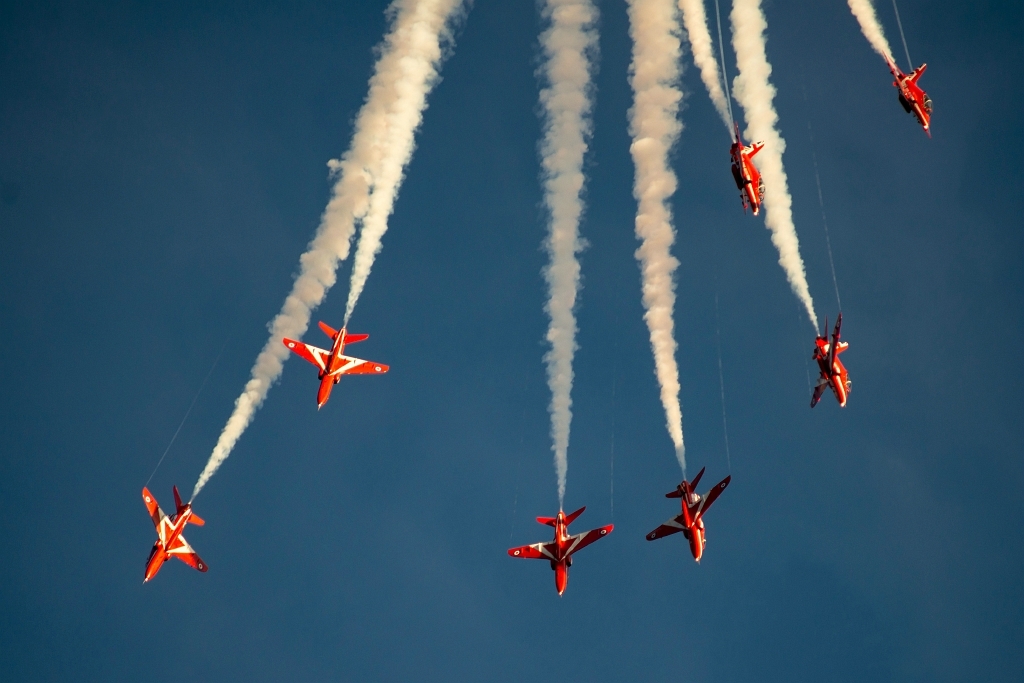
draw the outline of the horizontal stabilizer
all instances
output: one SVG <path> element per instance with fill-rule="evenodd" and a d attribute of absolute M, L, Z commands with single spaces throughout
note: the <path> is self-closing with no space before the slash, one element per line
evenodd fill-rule
<path fill-rule="evenodd" d="M 338 331 L 333 329 L 325 323 L 321 321 L 319 324 L 320 329 L 333 340 L 337 337 Z"/>
<path fill-rule="evenodd" d="M 193 512 L 189 518 L 188 523 L 196 525 L 201 526 L 205 525 L 205 521 L 200 517 Z"/>
<path fill-rule="evenodd" d="M 706 468 L 703 466 L 694 479 L 690 482 L 690 486 L 691 490 L 696 490 L 697 487 L 704 473 Z"/>
<path fill-rule="evenodd" d="M 665 494 L 665 498 L 681 498 L 683 495 L 681 487 L 677 487 L 677 489 L 671 492 Z"/>
<path fill-rule="evenodd" d="M 345 338 L 345 343 L 350 344 L 360 342 L 368 339 L 369 335 L 364 333 L 362 334 L 347 334 Z"/>
<path fill-rule="evenodd" d="M 536 519 L 538 523 L 554 527 L 556 522 L 555 518 L 549 517 L 537 517 Z"/>
<path fill-rule="evenodd" d="M 565 523 L 567 527 L 570 524 L 576 519 L 585 511 L 586 507 L 585 506 L 572 513 L 566 516 Z"/>

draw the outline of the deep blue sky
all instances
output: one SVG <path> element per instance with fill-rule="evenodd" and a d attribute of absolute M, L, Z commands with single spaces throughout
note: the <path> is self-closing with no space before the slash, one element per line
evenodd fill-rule
<path fill-rule="evenodd" d="M 762 221 L 743 214 L 728 169 L 728 138 L 689 65 L 684 130 L 677 154 L 678 355 L 690 473 L 707 464 L 709 485 L 727 474 L 718 395 L 714 300 L 718 292 L 733 483 L 709 515 L 706 559 L 697 567 L 678 538 L 648 544 L 643 536 L 677 509 L 662 496 L 681 479 L 663 423 L 640 301 L 627 132 L 629 42 L 624 2 L 601 1 L 601 52 L 588 192 L 567 506 L 588 505 L 580 530 L 614 521 L 615 534 L 579 554 L 561 600 L 547 565 L 511 560 L 504 549 L 549 536 L 532 518 L 557 509 L 543 365 L 543 235 L 537 158 L 538 14 L 528 0 L 476 0 L 434 93 L 385 242 L 351 327 L 372 335 L 359 354 L 392 365 L 387 377 L 346 379 L 317 413 L 313 369 L 293 359 L 233 455 L 196 501 L 208 525 L 187 535 L 212 569 L 203 576 L 176 562 L 143 587 L 143 564 L 155 535 L 138 494 L 226 339 L 229 346 L 151 487 L 167 509 L 173 482 L 189 491 L 231 409 L 329 195 L 326 161 L 344 152 L 386 22 L 382 0 L 285 6 L 196 3 L 5 3 L 0 11 L 0 534 L 0 678 L 7 680 L 492 680 L 1018 681 L 1024 678 L 1024 474 L 1019 340 L 1022 336 L 1021 95 L 1023 8 L 1015 2 L 901 3 L 911 55 L 930 64 L 923 82 L 936 105 L 932 140 L 899 107 L 883 62 L 871 51 L 844 2 L 767 3 L 768 45 L 799 235 L 820 317 L 836 310 L 813 174 L 808 123 L 812 125 L 841 293 L 853 393 L 845 411 L 829 397 L 809 411 L 807 378 L 813 335 L 786 283 Z M 317 316 L 336 324 L 344 310 L 347 269 Z M 899 39 L 891 6 L 878 3 L 889 37 Z"/>

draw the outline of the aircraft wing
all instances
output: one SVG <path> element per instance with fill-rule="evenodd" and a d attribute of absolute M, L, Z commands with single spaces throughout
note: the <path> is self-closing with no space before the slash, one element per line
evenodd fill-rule
<path fill-rule="evenodd" d="M 166 515 L 159 506 L 155 498 L 145 486 L 142 492 L 143 499 L 155 527 L 159 528 L 161 520 L 166 517 Z"/>
<path fill-rule="evenodd" d="M 383 364 L 347 356 L 341 356 L 345 363 L 342 367 L 337 370 L 334 374 L 382 374 L 388 372 L 389 366 Z"/>
<path fill-rule="evenodd" d="M 576 552 L 605 536 L 613 530 L 614 525 L 609 525 L 595 529 L 570 537 L 571 542 L 565 556 L 570 556 Z"/>
<path fill-rule="evenodd" d="M 731 475 L 729 475 L 712 489 L 702 500 L 699 508 L 696 513 L 694 518 L 699 520 L 721 494 L 731 481 Z"/>
<path fill-rule="evenodd" d="M 330 355 L 329 351 L 310 345 L 298 341 L 285 338 L 281 340 L 287 348 L 310 363 L 320 368 L 321 371 L 326 370 L 326 360 Z"/>
<path fill-rule="evenodd" d="M 653 541 L 682 531 L 687 527 L 681 522 L 682 514 L 667 521 L 651 532 L 646 537 L 648 541 Z"/>
<path fill-rule="evenodd" d="M 556 560 L 557 545 L 553 542 L 540 543 L 508 549 L 509 556 L 529 559 L 539 559 Z"/>
<path fill-rule="evenodd" d="M 814 388 L 810 406 L 812 409 L 818 403 L 825 389 L 828 385 L 827 381 L 823 378 L 821 378 Z"/>
<path fill-rule="evenodd" d="M 201 572 L 205 572 L 209 569 L 206 564 L 191 547 L 184 538 L 180 534 L 175 540 L 171 547 L 167 551 L 168 555 L 175 557 L 188 565 Z"/>

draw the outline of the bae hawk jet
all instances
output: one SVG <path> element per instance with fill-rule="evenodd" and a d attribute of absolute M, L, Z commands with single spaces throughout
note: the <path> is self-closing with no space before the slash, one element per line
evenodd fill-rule
<path fill-rule="evenodd" d="M 338 331 L 320 321 L 319 326 L 324 333 L 331 337 L 333 344 L 331 349 L 327 350 L 286 338 L 281 341 L 291 351 L 319 368 L 318 377 L 321 381 L 317 396 L 318 410 L 327 402 L 334 384 L 339 382 L 343 374 L 382 374 L 388 372 L 390 366 L 344 355 L 344 345 L 363 341 L 368 338 L 369 334 L 349 334 L 345 328 Z"/>
<path fill-rule="evenodd" d="M 852 384 L 845 367 L 838 357 L 842 353 L 848 348 L 849 343 L 840 341 L 840 331 L 843 314 L 839 313 L 830 343 L 827 336 L 820 336 L 816 337 L 813 358 L 819 365 L 820 377 L 814 389 L 810 404 L 812 408 L 817 404 L 826 388 L 831 388 L 840 406 L 845 407 Z M 826 317 L 825 325 L 826 335 L 828 327 L 828 322 Z"/>
<path fill-rule="evenodd" d="M 539 523 L 554 527 L 554 538 L 551 542 L 528 545 L 509 549 L 508 554 L 513 557 L 548 560 L 552 569 L 555 573 L 555 583 L 558 594 L 562 595 L 566 587 L 568 578 L 568 569 L 572 564 L 572 555 L 581 549 L 612 532 L 614 525 L 609 525 L 571 536 L 568 533 L 568 526 L 585 511 L 585 506 L 567 516 L 561 509 L 555 518 L 541 517 L 536 518 Z"/>
<path fill-rule="evenodd" d="M 699 562 L 706 544 L 705 528 L 702 517 L 731 481 L 731 474 L 714 487 L 703 497 L 696 493 L 695 490 L 705 470 L 703 467 L 691 483 L 685 479 L 677 487 L 675 491 L 665 494 L 666 498 L 681 498 L 681 513 L 661 525 L 646 536 L 648 542 L 681 532 L 688 541 L 691 553 L 696 561 Z"/>
<path fill-rule="evenodd" d="M 198 556 L 185 539 L 182 532 L 187 524 L 201 526 L 205 524 L 204 520 L 192 512 L 191 503 L 183 504 L 178 491 L 175 485 L 173 492 L 176 508 L 175 514 L 169 518 L 160 508 L 155 498 L 145 486 L 142 491 L 143 499 L 158 533 L 158 538 L 153 547 L 146 565 L 144 583 L 152 579 L 158 572 L 167 559 L 174 557 L 201 572 L 206 572 L 208 568 L 204 561 Z"/>

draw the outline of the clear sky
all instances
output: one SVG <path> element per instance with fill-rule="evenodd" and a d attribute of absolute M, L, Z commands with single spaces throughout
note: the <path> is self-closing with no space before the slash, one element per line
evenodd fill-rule
<path fill-rule="evenodd" d="M 816 151 L 842 301 L 853 393 L 844 411 L 830 397 L 807 409 L 813 333 L 786 283 L 762 220 L 743 214 L 728 168 L 728 138 L 687 58 L 683 135 L 675 153 L 679 360 L 690 473 L 706 465 L 705 487 L 726 476 L 717 369 L 714 297 L 718 295 L 733 482 L 707 517 L 708 545 L 698 567 L 679 536 L 648 544 L 643 536 L 678 509 L 663 497 L 681 478 L 664 425 L 640 298 L 627 127 L 629 42 L 624 2 L 603 0 L 593 146 L 587 160 L 587 211 L 566 508 L 587 505 L 578 530 L 614 522 L 615 533 L 578 554 L 562 599 L 545 564 L 510 559 L 505 548 L 550 537 L 532 518 L 557 511 L 543 362 L 545 226 L 538 175 L 538 11 L 530 1 L 476 0 L 430 102 L 393 219 L 350 329 L 371 334 L 357 354 L 392 365 L 388 376 L 346 378 L 318 413 L 314 369 L 292 359 L 237 449 L 195 503 L 208 524 L 187 534 L 211 569 L 203 575 L 175 562 L 142 586 L 144 562 L 155 537 L 139 493 L 224 343 L 228 347 L 150 487 L 167 510 L 173 484 L 191 491 L 278 310 L 330 193 L 326 162 L 345 151 L 386 21 L 381 0 L 331 3 L 5 3 L 0 10 L 0 534 L 0 678 L 13 681 L 372 680 L 999 681 L 1024 680 L 1024 429 L 1018 342 L 1022 335 L 1021 98 L 1024 9 L 1018 2 L 901 2 L 911 56 L 930 65 L 922 81 L 935 104 L 932 140 L 901 109 L 883 61 L 872 52 L 843 1 L 767 4 L 768 44 L 798 233 L 820 317 L 837 313 L 811 160 Z M 344 311 L 348 269 L 315 317 L 338 325 Z M 903 54 L 891 7 L 877 6 L 897 56 Z"/>

